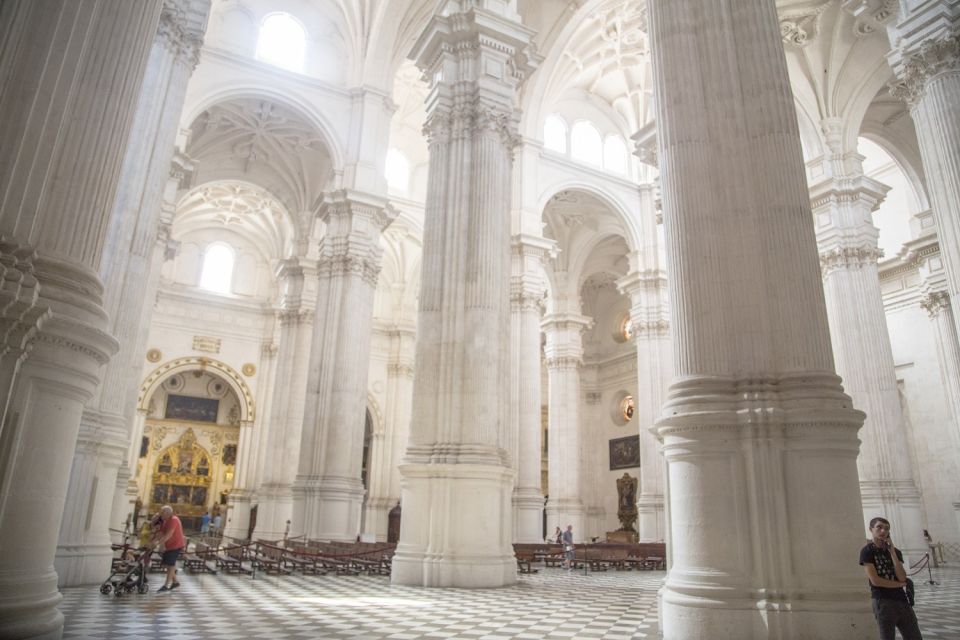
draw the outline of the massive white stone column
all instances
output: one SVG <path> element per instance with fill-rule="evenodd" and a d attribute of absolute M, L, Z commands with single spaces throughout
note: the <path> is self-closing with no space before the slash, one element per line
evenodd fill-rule
<path fill-rule="evenodd" d="M 103 366 L 116 349 L 103 304 L 103 287 L 97 273 L 125 150 L 161 5 L 160 0 L 131 3 L 122 1 L 57 2 L 32 0 L 4 2 L 0 7 L 0 75 L 4 80 L 0 96 L 0 149 L 0 233 L 4 240 L 4 267 L 31 255 L 41 304 L 52 312 L 35 338 L 33 351 L 18 371 L 0 436 L 0 580 L 0 638 L 59 638 L 64 620 L 56 607 L 60 599 L 53 564 L 83 406 L 94 396 Z"/>
<path fill-rule="evenodd" d="M 583 540 L 587 536 L 584 497 L 581 492 L 585 449 L 582 438 L 581 401 L 581 369 L 583 362 L 582 334 L 592 325 L 592 319 L 573 312 L 556 311 L 545 315 L 541 326 L 546 335 L 545 360 L 548 376 L 548 500 L 546 508 L 548 536 L 558 526 L 565 530 L 568 525 L 573 525 L 575 540 Z"/>
<path fill-rule="evenodd" d="M 926 551 L 920 493 L 916 487 L 897 385 L 892 352 L 877 272 L 877 262 L 881 254 L 878 245 L 878 231 L 871 218 L 889 188 L 859 173 L 859 156 L 849 156 L 846 162 L 856 164 L 846 176 L 842 174 L 839 159 L 826 156 L 808 164 L 823 177 L 810 185 L 811 208 L 814 218 L 836 369 L 856 407 L 866 412 L 864 427 L 860 432 L 861 448 L 858 464 L 865 531 L 871 517 L 882 516 L 888 518 L 897 534 L 898 545 L 906 554 L 918 556 Z M 839 153 L 839 142 L 828 134 L 833 150 Z"/>
<path fill-rule="evenodd" d="M 819 638 L 875 638 L 875 625 L 856 551 L 864 544 L 856 463 L 863 413 L 852 409 L 834 369 L 817 252 L 796 119 L 774 3 L 767 0 L 651 0 L 648 4 L 656 94 L 658 133 L 676 375 L 658 423 L 667 471 L 672 564 L 661 593 L 661 631 L 665 639 Z"/>
<path fill-rule="evenodd" d="M 955 6 L 948 12 L 937 6 L 942 3 L 929 3 L 929 12 L 920 7 L 898 26 L 902 48 L 894 52 L 892 62 L 900 80 L 891 87 L 892 95 L 907 100 L 914 121 L 931 207 L 937 222 L 939 240 L 947 271 L 949 297 L 955 322 L 960 322 L 960 196 L 960 11 Z"/>
<path fill-rule="evenodd" d="M 666 275 L 663 269 L 654 268 L 649 270 L 633 271 L 617 282 L 618 289 L 631 298 L 630 322 L 631 331 L 637 350 L 637 387 L 635 395 L 633 421 L 639 430 L 640 440 L 640 466 L 637 502 L 638 518 L 638 538 L 640 542 L 661 542 L 665 540 L 666 528 L 664 509 L 664 464 L 655 428 L 672 374 L 672 345 L 669 328 L 669 311 L 666 299 Z"/>
<path fill-rule="evenodd" d="M 534 543 L 543 542 L 544 489 L 541 485 L 541 399 L 541 333 L 540 326 L 545 292 L 541 264 L 555 253 L 553 240 L 520 234 L 513 238 L 511 289 L 511 422 L 514 426 L 511 446 L 517 478 L 513 494 L 514 542 Z"/>
<path fill-rule="evenodd" d="M 280 264 L 277 273 L 282 289 L 278 318 L 279 332 L 270 414 L 260 421 L 261 433 L 256 446 L 263 450 L 262 469 L 257 495 L 258 508 L 254 538 L 277 539 L 286 531 L 286 522 L 292 518 L 292 489 L 298 467 L 290 462 L 297 459 L 300 445 L 306 394 L 314 315 L 317 271 L 314 261 L 304 258 L 292 258 Z"/>
<path fill-rule="evenodd" d="M 291 534 L 320 539 L 353 540 L 360 531 L 360 518 L 364 492 L 361 476 L 373 301 L 381 258 L 380 234 L 397 215 L 384 199 L 351 190 L 340 190 L 326 195 L 320 215 L 327 228 L 320 247 L 317 307 L 311 350 L 298 471 L 293 488 L 293 512 Z"/>
<path fill-rule="evenodd" d="M 177 124 L 189 78 L 198 61 L 210 0 L 166 0 L 149 58 L 123 166 L 99 272 L 105 286 L 104 307 L 110 318 L 110 333 L 119 341 L 120 349 L 103 372 L 103 380 L 94 398 L 86 405 L 81 422 L 55 562 L 61 586 L 99 583 L 112 558 L 110 528 L 123 529 L 125 520 L 110 521 L 117 477 L 128 449 L 140 371 L 158 270 L 153 260 L 162 193 L 174 151 Z"/>
<path fill-rule="evenodd" d="M 417 42 L 412 55 L 431 83 L 426 108 L 430 158 L 424 225 L 422 283 L 420 290 L 417 352 L 410 440 L 401 470 L 403 516 L 400 541 L 393 562 L 392 579 L 394 583 L 430 586 L 492 587 L 516 582 L 516 568 L 511 545 L 513 532 L 511 498 L 514 476 L 509 453 L 509 359 L 510 195 L 512 154 L 517 142 L 516 90 L 532 66 L 529 49 L 533 33 L 521 25 L 513 3 L 480 0 L 468 3 L 449 2 L 441 15 L 435 16 Z"/>

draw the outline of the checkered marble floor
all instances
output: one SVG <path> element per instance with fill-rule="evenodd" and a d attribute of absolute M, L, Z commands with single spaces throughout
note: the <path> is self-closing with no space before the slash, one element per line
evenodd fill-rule
<path fill-rule="evenodd" d="M 63 639 L 98 638 L 140 638 L 210 640 L 309 638 L 367 640 L 393 639 L 398 640 L 461 638 L 473 640 L 535 639 L 544 638 L 631 640 L 658 637 L 656 594 L 665 572 L 568 573 L 561 569 L 541 569 L 538 574 L 521 576 L 518 585 L 500 589 L 426 589 L 391 585 L 386 577 L 272 576 L 258 574 L 256 579 L 231 575 L 180 575 L 181 588 L 164 594 L 154 591 L 163 582 L 160 573 L 151 575 L 151 594 L 129 594 L 119 598 L 99 594 L 97 587 L 67 588 L 60 608 L 67 619 Z M 926 574 L 914 576 L 917 588 L 917 610 L 925 640 L 960 639 L 960 567 L 935 570 L 939 585 L 928 585 Z"/>

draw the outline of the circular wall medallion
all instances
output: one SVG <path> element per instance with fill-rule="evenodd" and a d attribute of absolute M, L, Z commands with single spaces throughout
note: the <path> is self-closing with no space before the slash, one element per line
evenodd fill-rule
<path fill-rule="evenodd" d="M 147 351 L 146 355 L 146 359 L 151 363 L 155 363 L 160 361 L 162 357 L 162 352 L 158 349 L 152 348 Z"/>
<path fill-rule="evenodd" d="M 163 386 L 168 390 L 177 391 L 183 388 L 184 384 L 183 377 L 179 374 L 174 374 L 168 378 L 164 381 Z"/>
<path fill-rule="evenodd" d="M 213 378 L 208 382 L 207 389 L 208 395 L 215 397 L 221 397 L 225 395 L 228 389 L 227 384 L 222 380 L 218 378 Z"/>
<path fill-rule="evenodd" d="M 249 377 L 254 375 L 256 372 L 256 366 L 252 363 L 247 363 L 242 366 L 241 370 L 244 375 Z"/>

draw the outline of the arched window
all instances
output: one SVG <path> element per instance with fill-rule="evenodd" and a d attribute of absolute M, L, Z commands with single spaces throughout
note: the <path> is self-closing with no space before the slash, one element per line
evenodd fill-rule
<path fill-rule="evenodd" d="M 586 162 L 598 165 L 602 165 L 603 155 L 603 147 L 599 132 L 593 124 L 587 121 L 579 121 L 573 125 L 571 132 L 571 154 L 573 158 Z"/>
<path fill-rule="evenodd" d="M 556 115 L 551 115 L 546 118 L 544 125 L 544 147 L 550 150 L 565 154 L 567 150 L 567 128 L 566 124 L 562 118 Z"/>
<path fill-rule="evenodd" d="M 273 13 L 266 17 L 262 23 L 259 31 L 256 58 L 277 66 L 293 71 L 302 72 L 306 51 L 306 32 L 303 26 L 294 18 L 290 15 L 285 13 Z"/>
<path fill-rule="evenodd" d="M 609 135 L 604 142 L 604 167 L 609 171 L 622 174 L 627 174 L 628 158 L 625 141 L 618 135 Z"/>
<path fill-rule="evenodd" d="M 211 291 L 222 293 L 230 293 L 234 263 L 234 251 L 226 245 L 217 243 L 209 246 L 204 255 L 199 287 Z"/>
<path fill-rule="evenodd" d="M 386 154 L 385 175 L 387 182 L 389 188 L 404 192 L 408 191 L 410 174 L 409 162 L 404 154 L 395 148 L 390 148 Z"/>

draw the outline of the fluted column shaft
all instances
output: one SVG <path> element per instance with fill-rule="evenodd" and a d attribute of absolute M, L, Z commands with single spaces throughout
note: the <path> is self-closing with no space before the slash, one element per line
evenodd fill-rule
<path fill-rule="evenodd" d="M 520 235 L 513 239 L 511 290 L 511 422 L 515 425 L 512 457 L 515 462 L 517 477 L 513 495 L 514 519 L 513 542 L 536 543 L 543 541 L 544 488 L 541 484 L 542 427 L 541 420 L 541 354 L 540 327 L 545 289 L 540 266 L 551 254 L 554 242 L 538 238 L 530 238 Z"/>
<path fill-rule="evenodd" d="M 638 523 L 638 541 L 643 542 L 660 542 L 665 539 L 666 527 L 664 508 L 664 466 L 655 427 L 672 375 L 672 347 L 669 328 L 669 313 L 666 301 L 666 275 L 661 269 L 650 272 L 633 272 L 617 282 L 619 290 L 631 297 L 630 322 L 631 331 L 637 352 L 637 386 L 635 396 L 633 421 L 640 433 L 640 465 L 637 501 Z"/>
<path fill-rule="evenodd" d="M 190 75 L 197 62 L 210 1 L 166 0 L 148 63 L 121 173 L 100 268 L 105 288 L 104 306 L 110 318 L 110 333 L 119 341 L 120 349 L 103 372 L 103 380 L 95 397 L 84 410 L 72 477 L 68 491 L 55 564 L 62 587 L 102 581 L 103 568 L 113 556 L 108 528 L 123 528 L 123 520 L 110 522 L 116 478 L 128 446 L 151 308 L 151 284 L 156 286 L 156 274 L 151 274 L 163 188 L 170 168 L 178 120 Z"/>
<path fill-rule="evenodd" d="M 648 4 L 653 60 L 676 379 L 671 386 L 657 430 L 663 439 L 669 498 L 671 566 L 661 594 L 661 629 L 664 639 L 712 638 L 869 638 L 875 635 L 862 573 L 850 557 L 863 543 L 856 460 L 862 413 L 852 410 L 833 368 L 827 321 L 795 112 L 774 3 L 767 0 L 651 0 Z"/>
<path fill-rule="evenodd" d="M 304 534 L 309 538 L 353 540 L 360 531 L 360 517 L 364 492 L 361 475 L 373 302 L 381 257 L 380 234 L 397 214 L 383 199 L 347 190 L 327 194 L 319 217 L 326 223 L 326 233 L 320 247 L 317 310 L 311 348 L 298 473 L 293 488 L 292 535 Z"/>
<path fill-rule="evenodd" d="M 911 49 L 896 67 L 900 80 L 891 87 L 891 94 L 908 102 L 915 127 L 932 211 L 936 220 L 939 241 L 947 272 L 948 292 L 955 322 L 960 322 L 960 195 L 960 33 L 955 23 L 953 31 L 921 42 Z"/>
<path fill-rule="evenodd" d="M 39 302 L 52 313 L 36 336 L 36 346 L 17 374 L 0 438 L 0 547 L 0 638 L 59 637 L 62 625 L 53 561 L 83 406 L 93 396 L 103 366 L 118 346 L 110 336 L 101 283 L 97 273 L 112 204 L 150 48 L 160 12 L 161 1 L 133 2 L 90 0 L 85 2 L 13 1 L 0 4 L 0 77 L 5 78 L 0 93 L 0 149 L 0 233 L 11 246 L 2 247 L 14 259 L 35 249 L 34 274 L 39 284 Z"/>
<path fill-rule="evenodd" d="M 270 415 L 261 421 L 262 429 L 257 445 L 264 450 L 261 481 L 257 489 L 258 509 L 254 538 L 278 539 L 286 530 L 286 522 L 292 518 L 292 487 L 296 478 L 297 466 L 289 462 L 297 459 L 301 440 L 316 300 L 304 299 L 305 292 L 316 287 L 304 287 L 305 279 L 316 279 L 316 269 L 301 259 L 290 259 L 280 266 L 278 273 L 284 292 L 278 317 L 279 333 Z"/>
<path fill-rule="evenodd" d="M 582 540 L 587 534 L 583 492 L 584 451 L 581 404 L 582 400 L 580 370 L 583 363 L 582 333 L 591 326 L 591 319 L 576 313 L 549 313 L 543 319 L 542 328 L 546 336 L 545 356 L 548 379 L 548 474 L 547 532 L 553 532 L 558 525 L 564 530 L 572 524 L 575 539 Z"/>
<path fill-rule="evenodd" d="M 948 294 L 944 291 L 933 291 L 924 296 L 920 304 L 927 312 L 935 329 L 935 338 L 940 368 L 943 377 L 945 390 L 951 413 L 953 434 L 950 444 L 960 452 L 960 345 L 953 316 L 953 310 Z"/>
<path fill-rule="evenodd" d="M 877 271 L 877 262 L 881 252 L 878 247 L 878 231 L 870 219 L 889 188 L 861 175 L 850 176 L 830 176 L 810 186 L 811 206 L 815 220 L 828 317 L 836 367 L 856 407 L 867 412 L 864 427 L 860 433 L 861 449 L 858 464 L 865 532 L 870 519 L 879 515 L 888 518 L 898 534 L 898 546 L 907 554 L 917 557 L 928 548 L 922 536 L 923 526 L 920 494 L 915 483 L 894 368 L 894 363 Z"/>
<path fill-rule="evenodd" d="M 394 583 L 430 586 L 498 587 L 517 580 L 512 550 L 511 496 L 514 478 L 509 453 L 509 291 L 510 261 L 509 215 L 512 154 L 517 142 L 516 90 L 531 66 L 526 54 L 533 34 L 519 23 L 519 16 L 503 16 L 503 4 L 480 0 L 463 13 L 434 16 L 410 54 L 432 83 L 427 100 L 427 130 L 430 158 L 424 222 L 422 283 L 420 288 L 417 349 L 410 441 L 401 470 L 403 520 L 391 577 Z M 490 11 L 487 5 L 498 5 L 501 13 Z"/>

